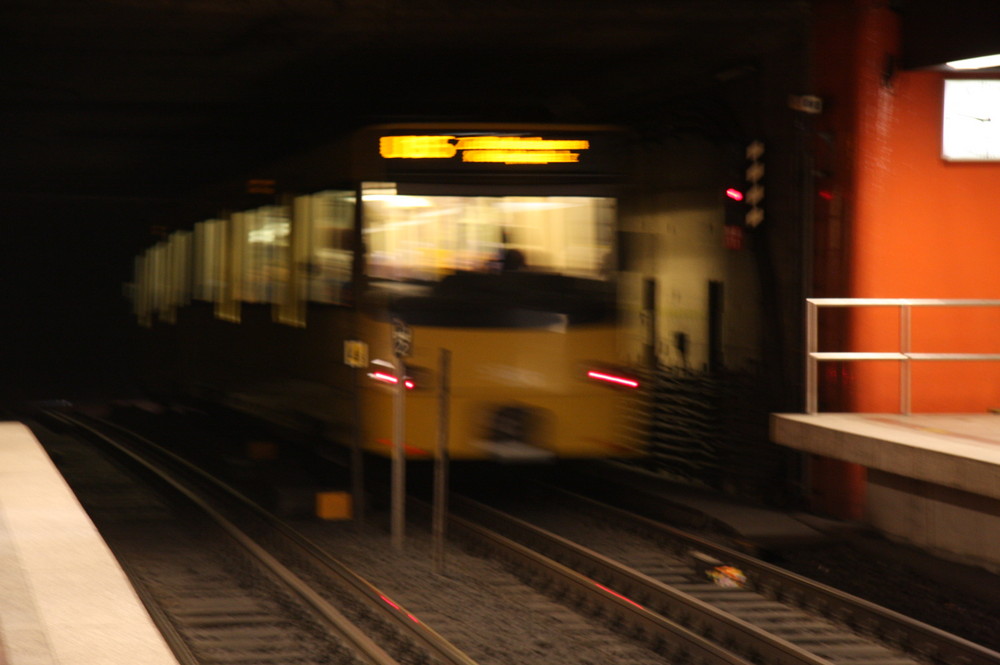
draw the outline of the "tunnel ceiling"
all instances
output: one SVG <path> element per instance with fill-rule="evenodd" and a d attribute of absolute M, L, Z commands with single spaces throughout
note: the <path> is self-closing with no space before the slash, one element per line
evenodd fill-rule
<path fill-rule="evenodd" d="M 628 121 L 714 84 L 760 57 L 802 39 L 808 21 L 810 2 L 802 0 L 497 0 L 488 3 L 448 0 L 7 0 L 0 8 L 0 48 L 5 66 L 0 75 L 0 107 L 4 131 L 0 162 L 4 194 L 32 192 L 76 196 L 176 196 L 188 187 L 239 172 L 245 165 L 294 150 L 363 122 L 431 118 L 545 121 Z M 929 30 L 939 23 L 931 0 L 900 0 L 911 38 L 911 65 L 938 58 Z M 954 10 L 947 32 L 966 44 Z M 993 0 L 955 0 L 982 4 Z"/>
<path fill-rule="evenodd" d="M 157 196 L 174 194 L 189 184 L 210 181 L 256 159 L 289 151 L 366 121 L 433 118 L 605 121 L 626 116 L 637 107 L 686 93 L 704 81 L 802 33 L 807 3 L 787 0 L 495 0 L 489 3 L 443 0 L 7 0 L 0 9 L 5 68 L 0 75 L 5 148 L 0 153 L 4 192 L 40 192 L 103 196 Z"/>
<path fill-rule="evenodd" d="M 909 69 L 942 69 L 945 62 L 1000 53 L 1000 3 L 995 0 L 956 0 L 946 3 L 936 0 L 896 0 L 902 17 L 902 66 Z"/>

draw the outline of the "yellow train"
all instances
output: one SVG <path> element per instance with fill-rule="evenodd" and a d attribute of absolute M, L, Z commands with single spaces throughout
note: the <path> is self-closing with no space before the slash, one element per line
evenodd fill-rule
<path fill-rule="evenodd" d="M 400 438 L 410 459 L 431 458 L 439 442 L 441 405 L 446 403 L 448 452 L 452 459 L 509 461 L 636 456 L 642 450 L 626 429 L 629 404 L 640 388 L 636 373 L 623 365 L 616 293 L 616 209 L 624 162 L 621 133 L 607 127 L 415 124 L 370 126 L 333 145 L 272 167 L 217 209 L 228 210 L 173 233 L 135 259 L 134 310 L 148 342 L 145 372 L 153 389 L 209 398 L 313 435 L 316 441 L 359 442 L 367 450 L 387 456 Z M 444 380 L 440 359 L 451 358 Z"/>

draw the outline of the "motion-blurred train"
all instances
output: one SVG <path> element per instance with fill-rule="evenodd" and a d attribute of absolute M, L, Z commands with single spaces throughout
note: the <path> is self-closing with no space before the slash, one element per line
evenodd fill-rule
<path fill-rule="evenodd" d="M 625 162 L 620 132 L 606 127 L 412 124 L 368 127 L 337 143 L 269 168 L 265 178 L 248 180 L 239 196 L 219 204 L 220 213 L 174 232 L 136 258 L 132 289 L 136 316 L 143 329 L 146 370 L 152 388 L 224 403 L 282 425 L 312 432 L 318 440 L 352 444 L 385 456 L 398 444 L 410 459 L 431 458 L 444 431 L 451 459 L 515 461 L 636 456 L 642 449 L 625 429 L 629 402 L 641 391 L 636 372 L 622 363 L 616 288 L 616 207 Z M 402 431 L 394 409 L 404 403 Z M 447 428 L 438 426 L 445 411 Z"/>

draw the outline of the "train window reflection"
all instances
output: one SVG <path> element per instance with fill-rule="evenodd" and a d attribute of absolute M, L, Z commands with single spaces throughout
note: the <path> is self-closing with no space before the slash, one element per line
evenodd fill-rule
<path fill-rule="evenodd" d="M 134 309 L 141 325 L 151 326 L 154 316 L 164 322 L 175 323 L 177 308 L 188 304 L 192 296 L 191 263 L 192 249 L 192 233 L 185 231 L 178 231 L 149 249 L 135 261 L 134 294 Z"/>
<path fill-rule="evenodd" d="M 144 252 L 135 259 L 134 266 L 133 309 L 140 325 L 150 327 L 153 323 L 153 296 L 152 292 L 153 284 L 153 252 L 152 248 Z"/>
<path fill-rule="evenodd" d="M 193 297 L 197 299 L 212 302 L 217 302 L 222 298 L 224 279 L 222 254 L 224 250 L 225 226 L 223 220 L 213 219 L 197 223 L 194 228 L 194 290 Z"/>
<path fill-rule="evenodd" d="M 191 233 L 187 231 L 177 231 L 170 236 L 166 247 L 167 255 L 165 302 L 162 309 L 169 317 L 170 322 L 176 322 L 176 309 L 190 303 L 192 287 L 191 280 Z"/>
<path fill-rule="evenodd" d="M 507 269 L 527 269 L 594 279 L 607 278 L 611 259 L 612 230 L 615 216 L 614 199 L 598 197 L 559 196 L 531 197 L 400 196 L 384 186 L 364 190 L 364 233 L 368 250 L 367 269 L 369 275 L 380 279 L 434 281 L 456 271 L 497 272 Z"/>
<path fill-rule="evenodd" d="M 285 293 L 288 280 L 290 221 L 288 210 L 282 206 L 267 206 L 242 213 L 243 244 L 241 300 L 248 302 L 267 303 L 280 303 Z"/>
<path fill-rule="evenodd" d="M 355 195 L 353 191 L 328 190 L 311 195 L 304 213 L 311 238 L 307 267 L 309 300 L 333 304 L 344 304 L 347 300 L 347 287 L 351 277 L 353 255 L 351 238 L 354 221 Z"/>

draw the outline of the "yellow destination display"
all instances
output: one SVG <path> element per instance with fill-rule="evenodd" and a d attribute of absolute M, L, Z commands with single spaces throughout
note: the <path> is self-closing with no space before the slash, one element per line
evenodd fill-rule
<path fill-rule="evenodd" d="M 452 159 L 460 153 L 463 162 L 522 164 L 574 163 L 579 161 L 580 152 L 589 149 L 589 140 L 577 140 L 546 139 L 539 137 L 509 137 L 491 136 L 457 137 L 445 135 L 417 135 L 413 136 L 384 136 L 380 138 L 380 155 L 387 159 Z"/>
<path fill-rule="evenodd" d="M 452 136 L 385 136 L 380 138 L 380 155 L 384 158 L 426 159 L 431 158 L 453 158 L 457 153 L 457 146 L 452 142 L 456 139 Z"/>

